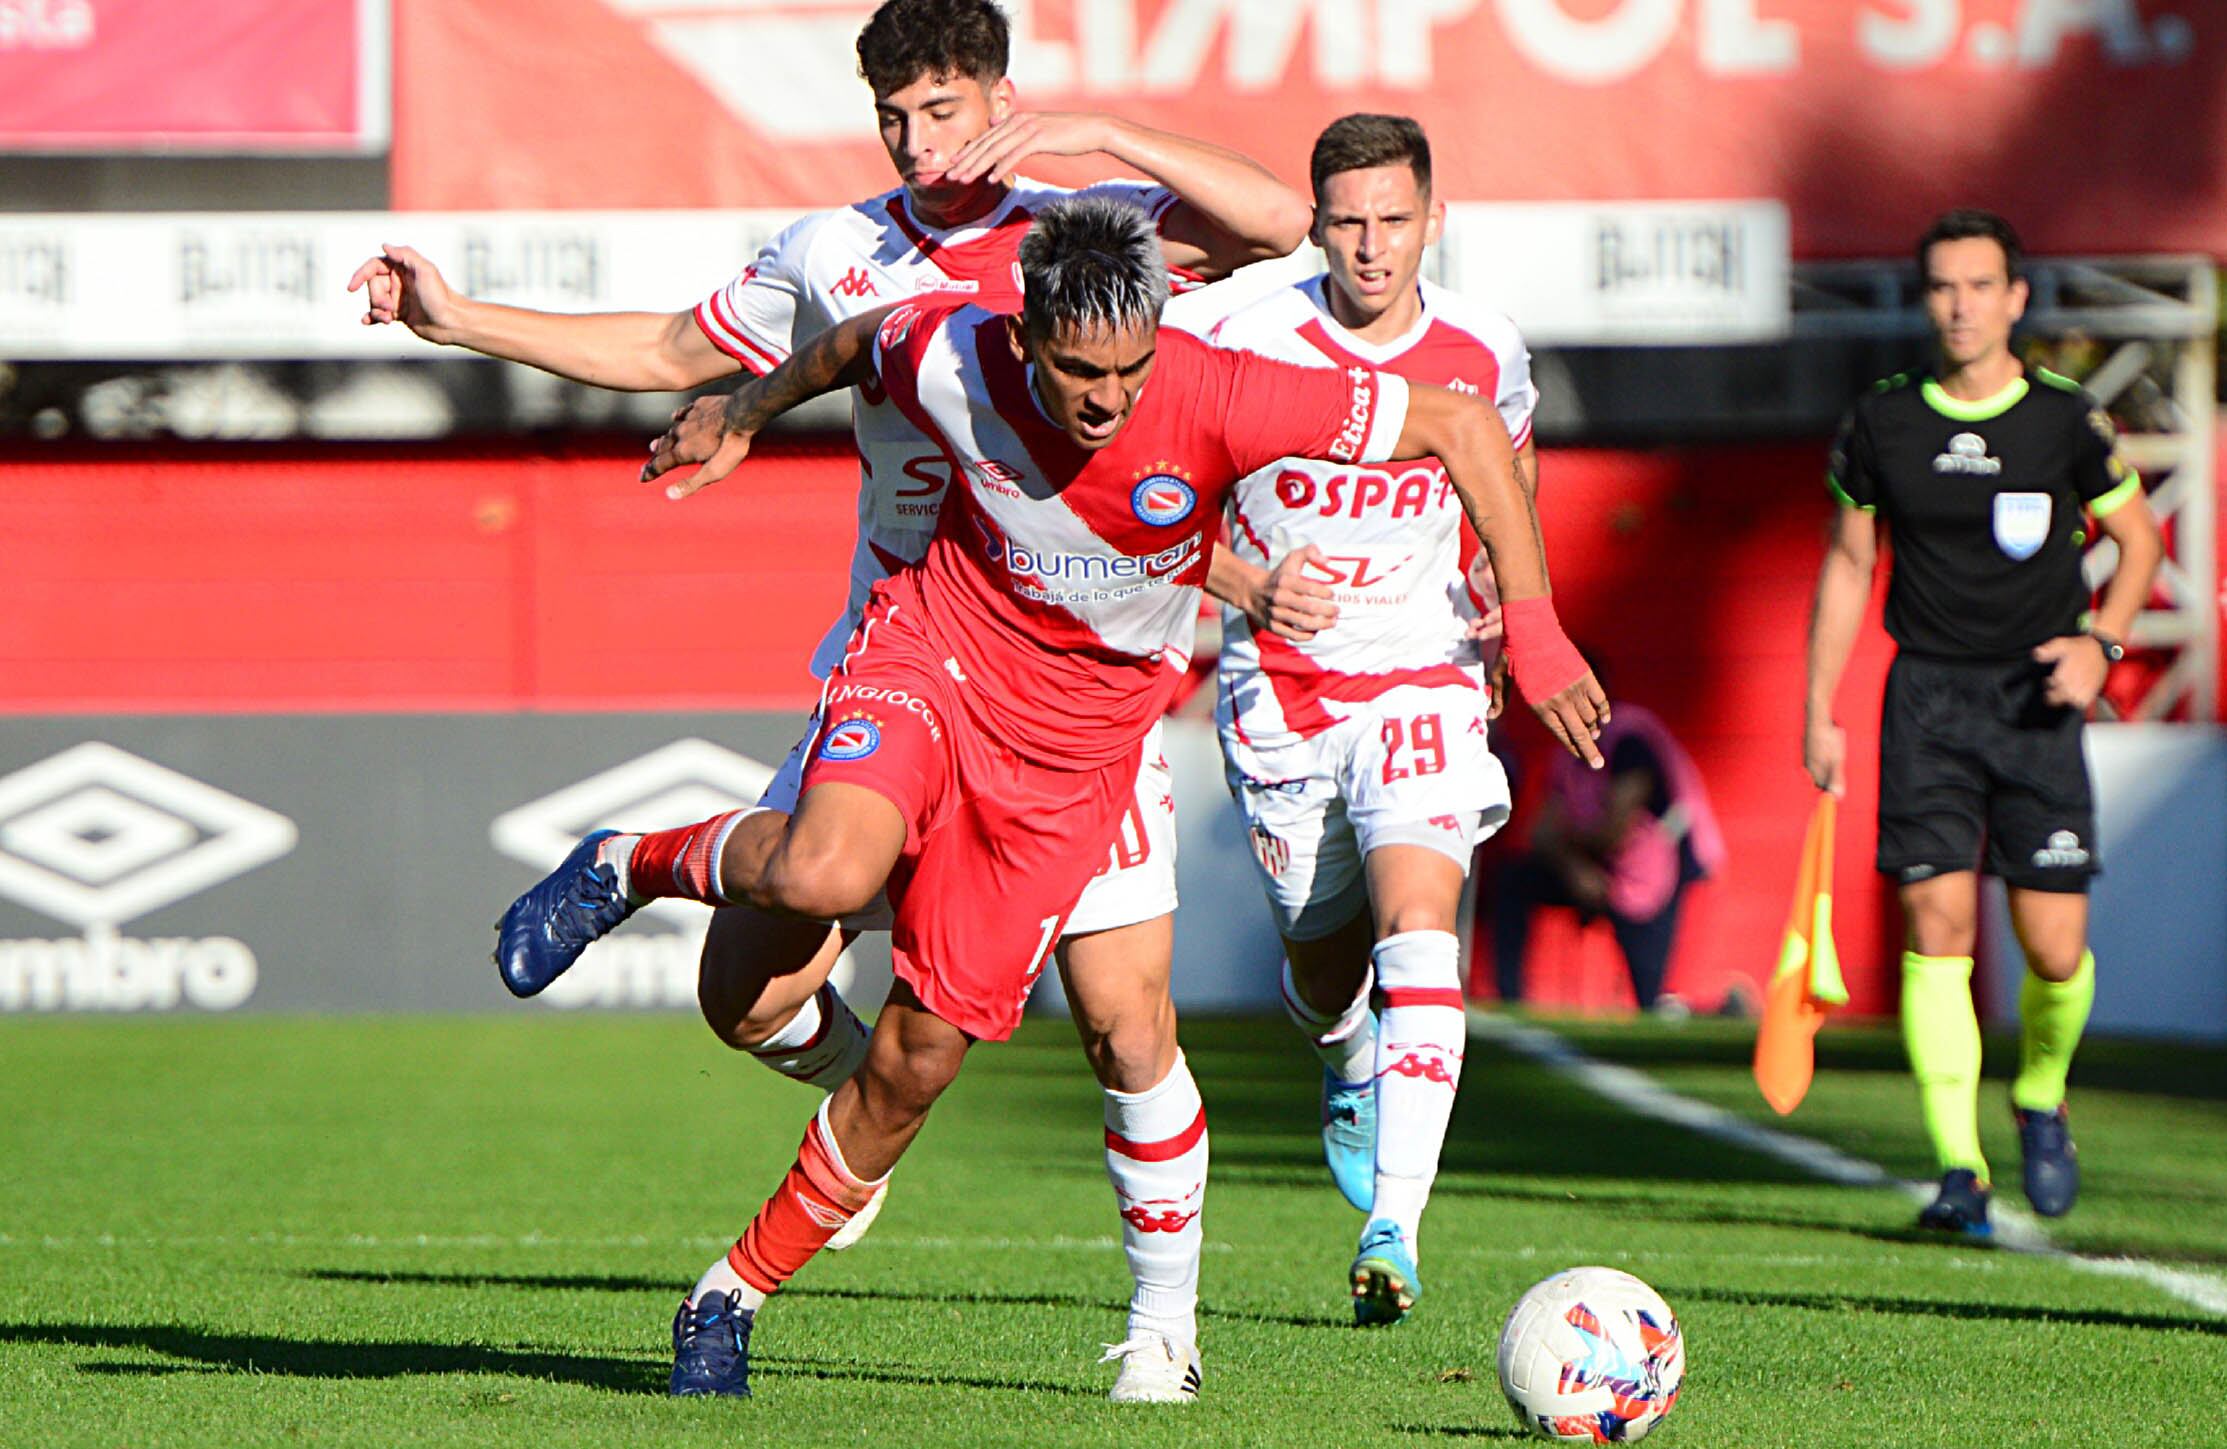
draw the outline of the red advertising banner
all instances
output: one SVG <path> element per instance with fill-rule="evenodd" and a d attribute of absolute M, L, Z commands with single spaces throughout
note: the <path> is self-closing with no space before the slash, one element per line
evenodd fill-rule
<path fill-rule="evenodd" d="M 387 0 L 0 0 L 0 151 L 244 151 L 292 153 L 383 150 L 388 141 Z"/>
<path fill-rule="evenodd" d="M 1986 204 L 2010 214 L 2040 252 L 2227 251 L 2227 8 L 2188 0 L 1109 0 L 1006 0 L 1015 25 L 1014 77 L 1028 106 L 1101 109 L 1237 146 L 1297 178 L 1319 127 L 1349 110 L 1391 110 L 1417 115 L 1435 136 L 1441 195 L 1452 201 L 1782 198 L 1792 209 L 1794 254 L 1807 258 L 1900 254 L 1935 212 L 1955 204 Z M 851 47 L 872 0 L 399 0 L 395 204 L 416 209 L 835 205 L 892 185 Z M 1046 163 L 1030 169 L 1053 180 L 1076 175 Z"/>

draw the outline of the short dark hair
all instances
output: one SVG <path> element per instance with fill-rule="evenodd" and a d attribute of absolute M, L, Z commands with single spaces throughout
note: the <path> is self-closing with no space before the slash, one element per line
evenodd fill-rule
<path fill-rule="evenodd" d="M 877 97 L 886 96 L 923 78 L 971 77 L 987 88 L 1007 74 L 1011 30 L 1005 12 L 991 0 L 885 0 L 862 28 L 856 45 L 860 71 Z"/>
<path fill-rule="evenodd" d="M 1926 283 L 1928 258 L 1932 246 L 1943 242 L 1982 238 L 1995 240 L 2004 253 L 2007 276 L 2014 281 L 2023 275 L 2023 249 L 2015 229 L 2000 215 L 1978 208 L 1956 208 L 1944 213 L 1934 221 L 1918 242 L 1915 255 L 1920 286 Z"/>
<path fill-rule="evenodd" d="M 1023 318 L 1030 335 L 1045 340 L 1064 328 L 1089 333 L 1156 325 L 1169 293 L 1168 276 L 1156 230 L 1143 208 L 1108 197 L 1071 197 L 1045 207 L 1020 243 L 1018 259 L 1023 279 Z"/>
<path fill-rule="evenodd" d="M 1344 171 L 1404 164 L 1412 170 L 1420 190 L 1428 194 L 1432 183 L 1431 150 L 1426 136 L 1418 122 L 1406 116 L 1358 113 L 1338 118 L 1322 131 L 1314 146 L 1310 164 L 1311 185 L 1316 199 L 1319 203 L 1327 177 Z"/>

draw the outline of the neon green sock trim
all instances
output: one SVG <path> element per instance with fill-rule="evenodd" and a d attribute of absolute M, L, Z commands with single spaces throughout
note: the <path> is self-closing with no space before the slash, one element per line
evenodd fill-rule
<path fill-rule="evenodd" d="M 1977 1121 L 1977 1102 L 1982 1053 L 1979 1024 L 1970 989 L 1973 957 L 1931 957 L 1907 951 L 1902 958 L 1901 1022 L 1907 1054 L 1918 1085 L 1923 1118 L 1942 1170 L 1969 1169 L 1986 1182 L 1990 1174 L 1980 1148 Z"/>
<path fill-rule="evenodd" d="M 2021 1068 L 2011 1088 L 2013 1104 L 2027 1110 L 2053 1112 L 2064 1100 L 2069 1069 L 2092 1008 L 2095 986 L 2094 955 L 2087 951 L 2074 975 L 2064 982 L 2052 982 L 2029 970 L 2020 989 L 2020 1012 L 2022 1028 Z"/>

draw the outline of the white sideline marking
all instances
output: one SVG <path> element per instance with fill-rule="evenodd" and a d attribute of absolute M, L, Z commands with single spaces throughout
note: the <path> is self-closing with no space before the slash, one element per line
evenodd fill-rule
<path fill-rule="evenodd" d="M 1636 1070 L 1592 1058 L 1555 1033 L 1472 1008 L 1468 1012 L 1470 1038 L 1496 1044 L 1570 1078 L 1633 1113 L 1658 1120 L 1789 1163 L 1825 1181 L 1847 1186 L 1896 1188 L 1921 1205 L 1932 1200 L 1932 1185 L 1898 1179 L 1882 1167 L 1818 1141 L 1749 1121 L 1726 1110 L 1671 1091 Z M 2132 1257 L 2099 1258 L 2076 1254 L 2055 1245 L 2033 1215 L 2002 1202 L 1999 1194 L 1991 1207 L 1995 1245 L 2011 1251 L 2049 1258 L 2089 1273 L 2138 1280 L 2208 1313 L 2227 1316 L 2227 1283 L 2213 1276 Z"/>

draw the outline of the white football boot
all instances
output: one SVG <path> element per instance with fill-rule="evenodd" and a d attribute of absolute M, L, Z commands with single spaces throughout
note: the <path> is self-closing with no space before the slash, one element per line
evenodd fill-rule
<path fill-rule="evenodd" d="M 1121 1343 L 1108 1345 L 1100 1363 L 1120 1361 L 1122 1366 L 1108 1398 L 1115 1403 L 1190 1403 L 1196 1401 L 1201 1381 L 1201 1362 L 1197 1344 L 1177 1341 L 1157 1332 L 1143 1331 Z"/>

